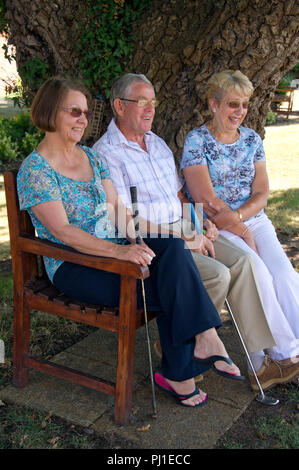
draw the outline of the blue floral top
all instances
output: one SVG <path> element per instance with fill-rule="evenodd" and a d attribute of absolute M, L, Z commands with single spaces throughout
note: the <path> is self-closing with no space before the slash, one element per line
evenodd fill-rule
<path fill-rule="evenodd" d="M 30 207 L 48 201 L 62 201 L 64 207 L 68 217 L 69 223 L 83 230 L 100 238 L 105 238 L 117 243 L 115 229 L 108 217 L 106 202 L 106 195 L 102 183 L 102 179 L 110 179 L 109 171 L 94 151 L 87 147 L 81 146 L 89 158 L 94 175 L 91 181 L 87 182 L 74 180 L 56 172 L 46 160 L 35 150 L 24 160 L 18 173 L 17 183 L 20 208 L 27 210 L 39 237 L 61 244 L 33 213 Z M 55 259 L 44 257 L 46 271 L 51 282 L 56 271 L 63 261 Z"/>
<path fill-rule="evenodd" d="M 197 165 L 208 165 L 210 176 L 216 196 L 222 200 L 234 210 L 240 207 L 251 195 L 251 187 L 255 174 L 255 170 L 254 163 L 258 161 L 265 161 L 265 155 L 262 140 L 258 134 L 250 128 L 239 126 L 240 135 L 239 139 L 233 144 L 225 144 L 215 139 L 205 125 L 204 125 L 189 132 L 185 140 L 181 164 L 181 169 L 188 166 Z M 192 199 L 185 182 L 185 188 L 188 198 Z M 263 214 L 263 209 L 258 215 Z"/>

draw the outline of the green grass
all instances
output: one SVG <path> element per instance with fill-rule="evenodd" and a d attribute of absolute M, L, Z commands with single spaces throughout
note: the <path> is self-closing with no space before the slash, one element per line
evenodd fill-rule
<path fill-rule="evenodd" d="M 5 275 L 0 277 L 0 298 L 4 301 L 11 299 L 13 287 L 13 282 L 12 275 Z"/>
<path fill-rule="evenodd" d="M 272 221 L 276 229 L 285 233 L 291 236 L 296 236 L 299 232 L 299 148 L 298 143 L 299 127 L 298 123 L 281 126 L 272 126 L 266 127 L 265 132 L 264 146 L 266 155 L 268 178 L 269 176 L 270 192 L 266 212 Z"/>
<path fill-rule="evenodd" d="M 256 430 L 260 433 L 261 438 L 265 441 L 265 448 L 297 449 L 299 448 L 299 419 L 298 413 L 290 416 L 283 416 L 265 417 L 265 416 L 257 418 L 255 425 Z M 297 403 L 297 411 L 299 407 L 299 388 L 288 384 L 284 386 L 288 391 L 288 401 Z"/>
<path fill-rule="evenodd" d="M 50 357 L 59 351 L 64 349 L 94 330 L 94 328 L 59 317 L 48 314 L 35 311 L 31 313 L 30 350 L 30 354 L 37 356 L 43 355 L 46 358 Z M 5 342 L 5 355 L 9 362 L 12 358 L 13 326 L 13 283 L 11 274 L 6 276 L 0 276 L 0 301 L 2 306 L 0 314 L 0 338 Z"/>
<path fill-rule="evenodd" d="M 259 434 L 262 440 L 266 442 L 264 448 L 296 449 L 299 449 L 299 421 L 297 420 L 292 421 L 282 417 L 281 416 L 271 417 L 272 418 L 265 417 L 261 417 L 256 420 L 255 427 Z"/>
<path fill-rule="evenodd" d="M 216 448 L 225 449 L 299 449 L 299 421 L 298 417 L 299 397 L 299 389 L 297 384 L 293 383 L 287 383 L 279 386 L 267 393 L 275 397 L 280 399 L 280 404 L 276 407 L 263 407 L 255 402 L 249 408 L 239 419 L 233 427 L 220 440 Z"/>
<path fill-rule="evenodd" d="M 51 412 L 47 413 L 38 412 L 31 409 L 18 406 L 8 406 L 0 403 L 0 449 L 97 449 L 109 448 L 109 443 L 98 436 L 93 431 L 87 430 L 82 427 L 73 425 L 53 416 Z"/>
<path fill-rule="evenodd" d="M 271 191 L 266 210 L 266 212 L 276 229 L 291 236 L 296 236 L 299 232 L 299 188 L 293 188 L 285 190 L 277 190 Z"/>

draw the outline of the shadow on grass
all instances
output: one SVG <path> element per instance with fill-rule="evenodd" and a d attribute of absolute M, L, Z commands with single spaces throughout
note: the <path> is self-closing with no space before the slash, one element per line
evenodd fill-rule
<path fill-rule="evenodd" d="M 9 241 L 1 242 L 0 245 L 0 262 L 3 261 L 9 260 L 11 258 L 10 241 L 8 240 Z"/>
<path fill-rule="evenodd" d="M 295 236 L 299 234 L 299 188 L 292 188 L 285 190 L 275 190 L 270 192 L 266 212 L 277 230 L 291 236 Z"/>

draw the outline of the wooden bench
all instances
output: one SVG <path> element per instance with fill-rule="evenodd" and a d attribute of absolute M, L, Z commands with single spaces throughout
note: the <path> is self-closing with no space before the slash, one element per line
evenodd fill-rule
<path fill-rule="evenodd" d="M 19 209 L 16 182 L 16 172 L 5 171 L 4 178 L 10 238 L 14 286 L 14 340 L 13 363 L 13 384 L 17 387 L 25 387 L 28 383 L 28 371 L 32 368 L 111 395 L 115 396 L 114 415 L 115 421 L 124 425 L 129 419 L 132 402 L 134 362 L 135 330 L 144 324 L 144 310 L 137 309 L 136 286 L 138 279 L 143 279 L 149 276 L 148 269 L 131 262 L 79 253 L 71 248 L 40 239 L 36 235 L 28 213 Z M 33 309 L 78 322 L 116 332 L 118 336 L 117 367 L 115 384 L 88 374 L 41 359 L 29 356 L 30 334 L 30 311 Z M 77 302 L 65 296 L 52 285 L 45 272 L 42 256 L 47 256 L 119 274 L 121 278 L 120 300 L 118 308 L 113 309 L 100 305 L 91 305 Z M 148 312 L 148 320 L 154 319 L 155 314 Z"/>
<path fill-rule="evenodd" d="M 287 119 L 292 111 L 294 94 L 296 87 L 280 87 L 275 90 L 275 94 L 272 100 L 271 106 L 272 110 L 278 113 L 282 114 L 286 114 Z"/>

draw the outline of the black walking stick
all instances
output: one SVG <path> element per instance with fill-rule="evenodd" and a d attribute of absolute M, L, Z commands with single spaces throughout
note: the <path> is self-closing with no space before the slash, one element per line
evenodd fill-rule
<path fill-rule="evenodd" d="M 279 402 L 279 400 L 273 397 L 265 395 L 258 378 L 252 362 L 248 351 L 237 324 L 230 306 L 228 301 L 226 298 L 225 302 L 240 340 L 248 361 L 252 369 L 255 379 L 260 391 L 260 395 L 256 396 L 256 400 L 265 405 L 277 405 Z M 191 218 L 197 232 L 202 233 L 202 231 L 198 219 L 197 215 L 193 206 L 190 202 L 189 207 Z"/>
<path fill-rule="evenodd" d="M 145 320 L 145 325 L 147 340 L 148 354 L 150 373 L 152 392 L 152 403 L 154 412 L 153 413 L 153 417 L 156 418 L 157 414 L 156 401 L 153 374 L 152 360 L 151 351 L 150 340 L 148 327 L 148 323 L 146 301 L 144 283 L 144 279 L 141 279 L 142 294 Z M 133 212 L 133 216 L 136 238 L 136 243 L 141 245 L 141 239 L 139 231 L 139 226 L 137 196 L 137 188 L 133 185 L 130 189 L 131 197 Z"/>

